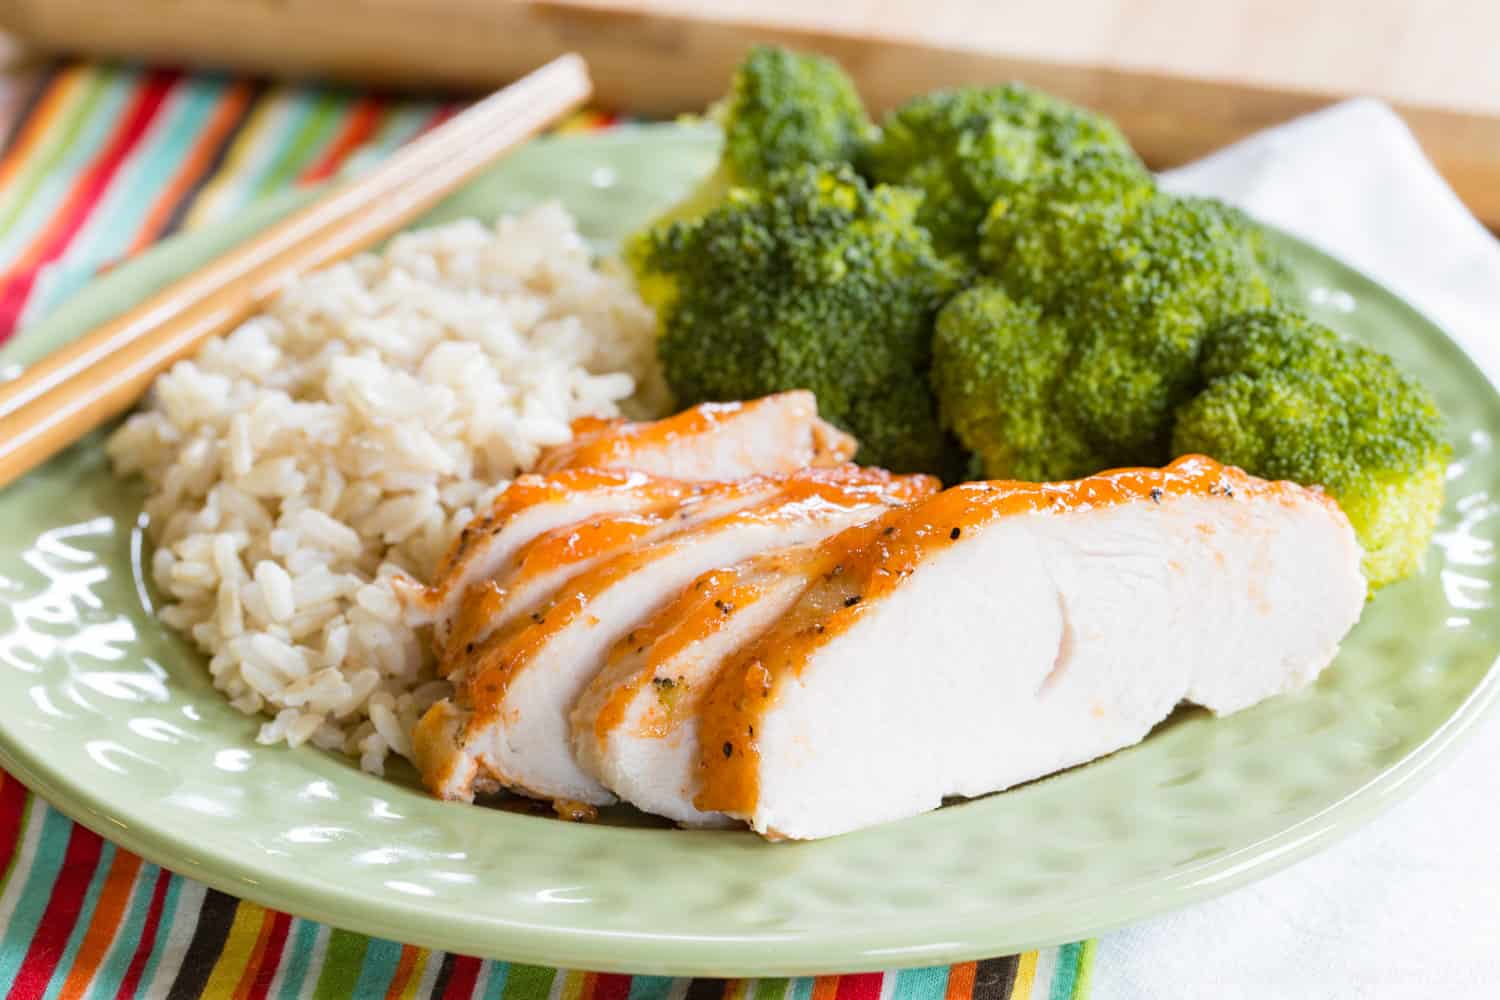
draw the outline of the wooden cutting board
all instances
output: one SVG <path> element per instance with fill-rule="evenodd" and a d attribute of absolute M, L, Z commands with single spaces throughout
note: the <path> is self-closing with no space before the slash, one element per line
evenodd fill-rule
<path fill-rule="evenodd" d="M 1059 0 L 1043 5 L 947 0 L 303 0 L 0 0 L 0 27 L 40 50 L 111 54 L 384 84 L 466 90 L 491 87 L 566 49 L 580 51 L 592 64 L 602 102 L 650 115 L 698 109 L 721 93 L 730 69 L 753 40 L 770 40 L 825 51 L 843 60 L 876 110 L 936 86 L 1020 78 L 1112 114 L 1154 167 L 1190 160 L 1249 132 L 1354 94 L 1375 94 L 1396 104 L 1453 186 L 1484 221 L 1500 226 L 1500 61 L 1492 53 L 1500 30 L 1500 5 L 1491 0 L 1218 0 Z"/>

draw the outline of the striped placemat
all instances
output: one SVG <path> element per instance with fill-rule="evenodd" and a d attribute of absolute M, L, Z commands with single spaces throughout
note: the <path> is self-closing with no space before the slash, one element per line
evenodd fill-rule
<path fill-rule="evenodd" d="M 1091 942 L 949 967 L 835 977 L 727 981 L 596 974 L 486 961 L 354 934 L 243 902 L 145 862 L 81 828 L 0 772 L 0 989 L 9 1000 L 152 997 L 315 998 L 503 998 L 507 1000 L 907 1000 L 1060 1000 L 1086 996 L 1092 957 Z M 27 78 L 0 80 L 0 125 L 7 137 L 0 158 L 0 338 L 45 315 L 100 272 L 178 230 L 209 225 L 286 186 L 315 182 L 354 162 L 375 159 L 452 113 L 454 104 L 134 67 L 68 63 Z M 585 111 L 561 127 L 566 131 L 607 127 L 611 116 Z"/>

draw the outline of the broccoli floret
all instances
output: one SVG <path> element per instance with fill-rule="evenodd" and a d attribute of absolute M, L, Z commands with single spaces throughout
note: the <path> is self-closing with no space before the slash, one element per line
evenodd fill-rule
<path fill-rule="evenodd" d="M 938 325 L 944 358 L 965 358 L 962 372 L 956 362 L 939 364 L 941 414 L 963 444 L 985 456 L 987 474 L 999 478 L 1069 478 L 1109 466 L 1162 463 L 1168 457 L 1173 411 L 1194 390 L 1205 331 L 1231 315 L 1271 305 L 1275 297 L 1272 282 L 1257 256 L 1248 220 L 1217 202 L 1162 194 L 1127 158 L 1094 152 L 1056 170 L 995 206 L 986 222 L 983 258 L 994 275 L 994 287 L 954 304 Z"/>
<path fill-rule="evenodd" d="M 1103 452 L 1127 463 L 1153 458 L 1166 446 L 1172 411 L 1193 388 L 1202 341 L 1209 328 L 1238 313 L 1270 306 L 1275 298 L 1274 285 L 1252 253 L 1238 215 L 1215 200 L 1158 195 L 1149 199 L 1096 256 L 1100 266 L 1055 295 L 1050 304 L 1080 343 L 1062 387 L 1062 396 L 1083 434 Z"/>
<path fill-rule="evenodd" d="M 874 131 L 854 84 L 838 64 L 826 58 L 770 46 L 753 47 L 733 77 L 730 93 L 714 114 L 725 134 L 723 161 L 735 185 L 760 185 L 776 171 L 806 164 L 852 162 L 863 145 L 871 139 Z"/>
<path fill-rule="evenodd" d="M 1346 340 L 1303 316 L 1282 309 L 1245 314 L 1223 323 L 1209 334 L 1202 369 L 1207 387 L 1178 410 L 1172 443 L 1176 453 L 1200 452 L 1260 476 L 1321 486 L 1335 498 L 1349 517 L 1365 552 L 1363 568 L 1372 590 L 1414 572 L 1427 548 L 1442 501 L 1448 450 L 1440 414 L 1430 396 L 1382 353 Z"/>
<path fill-rule="evenodd" d="M 720 204 L 733 187 L 761 187 L 774 172 L 799 165 L 850 162 L 875 131 L 851 79 L 836 62 L 822 57 L 762 44 L 751 49 L 733 75 L 728 93 L 710 108 L 707 117 L 720 126 L 724 140 L 717 167 L 688 197 L 652 223 L 653 227 L 698 216 Z"/>
<path fill-rule="evenodd" d="M 708 118 L 719 125 L 724 138 L 718 165 L 688 196 L 624 241 L 622 256 L 637 278 L 641 296 L 656 309 L 672 294 L 671 286 L 652 276 L 644 264 L 653 232 L 678 221 L 694 219 L 719 206 L 734 188 L 763 186 L 774 172 L 803 164 L 850 162 L 875 132 L 852 81 L 837 63 L 819 56 L 764 45 L 753 47 L 732 76 L 729 92 L 709 109 Z"/>
<path fill-rule="evenodd" d="M 1088 150 L 993 200 L 981 229 L 979 256 L 986 269 L 1001 280 L 1010 293 L 1048 305 L 1057 294 L 1092 274 L 1099 265 L 1099 253 L 1116 245 L 1127 222 L 1135 218 L 1143 204 L 1156 196 L 1155 180 L 1134 155 L 1105 150 Z"/>
<path fill-rule="evenodd" d="M 1233 231 L 1245 250 L 1255 262 L 1277 301 L 1287 305 L 1296 303 L 1301 292 L 1295 272 L 1288 261 L 1273 247 L 1267 229 L 1242 211 L 1227 204 L 1218 203 L 1227 227 Z"/>
<path fill-rule="evenodd" d="M 732 189 L 722 206 L 695 220 L 680 222 L 652 234 L 641 262 L 646 274 L 670 292 L 659 299 L 661 334 L 657 349 L 670 385 L 682 406 L 709 400 L 742 399 L 793 388 L 815 390 L 823 415 L 861 438 L 860 460 L 904 471 L 950 469 L 954 459 L 952 445 L 939 427 L 928 383 L 933 316 L 960 281 L 957 271 L 934 251 L 927 233 L 914 223 L 922 195 L 907 189 L 868 185 L 848 167 L 809 166 L 774 174 L 762 189 Z"/>
<path fill-rule="evenodd" d="M 880 138 L 869 147 L 861 163 L 875 181 L 917 187 L 928 195 L 917 220 L 931 230 L 942 251 L 968 255 L 977 248 L 979 227 L 994 200 L 1009 195 L 1029 179 L 1089 151 L 1104 150 L 1134 159 L 1126 139 L 1109 120 L 1051 96 L 1018 84 L 942 91 L 918 97 L 893 111 L 883 122 Z"/>
<path fill-rule="evenodd" d="M 934 337 L 932 378 L 942 420 L 979 459 L 977 474 L 1037 481 L 1064 479 L 1107 465 L 1056 406 L 1058 390 L 1074 345 L 1057 320 L 1044 317 L 1036 302 L 1012 299 L 997 283 L 976 285 L 953 298 L 939 313 Z"/>

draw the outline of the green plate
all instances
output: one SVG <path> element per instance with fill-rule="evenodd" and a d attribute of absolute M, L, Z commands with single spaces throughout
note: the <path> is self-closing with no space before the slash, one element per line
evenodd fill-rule
<path fill-rule="evenodd" d="M 1439 537 L 1422 575 L 1382 592 L 1317 685 L 1220 721 L 1183 711 L 1136 748 L 1014 791 L 821 843 L 769 845 L 746 833 L 593 826 L 435 802 L 408 781 L 376 779 L 323 751 L 255 745 L 256 721 L 235 713 L 211 689 L 201 657 L 154 618 L 143 576 L 138 490 L 112 479 L 96 436 L 0 494 L 0 763 L 75 819 L 151 860 L 245 898 L 347 928 L 458 952 L 590 969 L 679 974 L 764 975 L 862 970 L 957 961 L 1068 941 L 1224 891 L 1276 870 L 1368 820 L 1432 768 L 1496 698 L 1497 617 L 1491 607 L 1499 471 L 1491 435 L 1500 424 L 1500 401 L 1486 379 L 1437 328 L 1369 280 L 1310 248 L 1283 238 L 1318 317 L 1390 352 L 1435 390 L 1452 426 L 1456 455 Z M 446 203 L 431 217 L 488 216 L 546 197 L 560 197 L 606 245 L 688 186 L 714 158 L 713 138 L 700 131 L 660 127 L 536 142 Z M 302 195 L 270 203 L 222 228 L 172 241 L 107 277 L 0 353 L 0 367 L 36 358 L 290 208 Z"/>

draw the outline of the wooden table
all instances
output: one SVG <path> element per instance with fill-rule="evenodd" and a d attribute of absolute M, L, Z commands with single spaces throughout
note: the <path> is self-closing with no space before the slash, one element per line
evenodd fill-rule
<path fill-rule="evenodd" d="M 591 59 L 602 99 L 653 113 L 696 108 L 722 91 L 725 75 L 750 41 L 761 37 L 830 51 L 845 61 L 876 108 L 937 85 L 1020 77 L 1114 114 L 1150 162 L 1163 166 L 1193 158 L 1253 130 L 1349 95 L 1368 94 L 1390 99 L 1404 113 L 1434 159 L 1477 214 L 1493 225 L 1500 222 L 1500 4 L 1491 0 L 1058 0 L 1046 4 L 943 0 L 132 0 L 0 0 L 0 25 L 41 46 L 384 82 L 466 88 L 489 86 L 563 49 L 577 49 Z"/>
<path fill-rule="evenodd" d="M 1063 0 L 1050 3 L 1008 3 L 977 0 L 664 0 L 592 0 L 596 6 L 625 10 L 647 9 L 684 16 L 712 16 L 752 24 L 790 26 L 878 36 L 1082 67 L 1111 67 L 1330 94 L 1368 94 L 1416 105 L 1500 115 L 1500 4 L 1493 0 Z"/>

